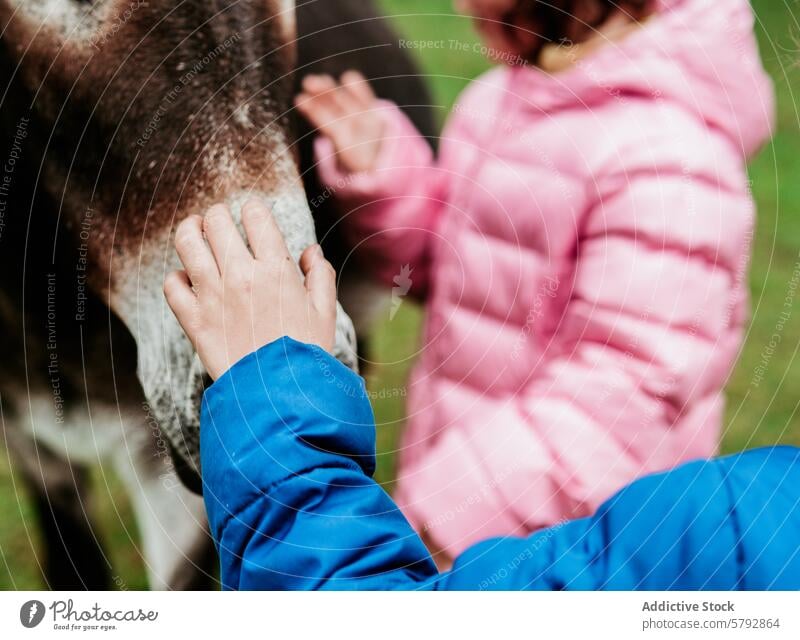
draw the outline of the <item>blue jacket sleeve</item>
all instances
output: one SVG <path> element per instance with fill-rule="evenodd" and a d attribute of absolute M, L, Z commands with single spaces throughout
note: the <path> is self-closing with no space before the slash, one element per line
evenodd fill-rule
<path fill-rule="evenodd" d="M 445 589 L 622 590 L 778 590 L 800 589 L 800 449 L 783 447 L 757 450 L 717 460 L 693 462 L 666 473 L 649 476 L 631 484 L 601 506 L 593 517 L 569 522 L 535 533 L 527 539 L 491 539 L 470 548 L 457 560 L 450 575 L 441 577 Z"/>
<path fill-rule="evenodd" d="M 501 589 L 783 589 L 800 587 L 800 555 L 796 542 L 800 537 L 800 452 L 791 448 L 764 449 L 714 461 L 700 461 L 635 482 L 605 503 L 593 517 L 558 525 L 524 539 L 508 538 L 485 541 L 464 552 L 449 573 L 439 575 L 423 544 L 386 493 L 372 479 L 375 452 L 374 421 L 362 380 L 321 350 L 284 337 L 241 360 L 205 393 L 202 412 L 201 451 L 205 498 L 211 530 L 219 550 L 224 589 L 398 589 L 494 590 Z"/>
<path fill-rule="evenodd" d="M 371 479 L 375 463 L 375 423 L 362 379 L 318 348 L 283 338 L 242 359 L 205 392 L 201 421 L 201 458 L 205 499 L 211 531 L 219 551 L 223 589 L 383 589 L 418 584 L 437 573 L 427 550 L 388 495 Z"/>

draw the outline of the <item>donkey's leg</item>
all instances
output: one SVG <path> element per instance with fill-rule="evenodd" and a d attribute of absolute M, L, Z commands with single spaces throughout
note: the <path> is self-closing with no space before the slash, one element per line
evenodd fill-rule
<path fill-rule="evenodd" d="M 110 584 L 109 562 L 102 549 L 97 534 L 93 529 L 86 513 L 85 491 L 87 475 L 85 470 L 73 468 L 75 480 L 72 487 L 51 488 L 44 494 L 37 494 L 34 498 L 39 514 L 46 550 L 45 579 L 49 588 L 56 590 L 74 590 L 78 589 L 99 590 L 108 589 Z"/>
<path fill-rule="evenodd" d="M 88 475 L 85 468 L 73 465 L 27 435 L 15 429 L 8 429 L 6 441 L 13 454 L 16 468 L 31 492 L 40 522 L 44 557 L 39 563 L 42 568 L 47 587 L 56 590 L 106 590 L 110 584 L 109 562 L 101 547 L 98 535 L 91 523 L 86 499 L 88 482 Z"/>
<path fill-rule="evenodd" d="M 144 557 L 151 589 L 209 589 L 213 587 L 216 558 L 213 541 L 208 532 L 203 499 L 185 488 L 176 475 L 167 450 L 162 447 L 145 446 L 134 450 L 120 451 L 114 458 L 115 466 L 129 493 L 141 535 Z"/>

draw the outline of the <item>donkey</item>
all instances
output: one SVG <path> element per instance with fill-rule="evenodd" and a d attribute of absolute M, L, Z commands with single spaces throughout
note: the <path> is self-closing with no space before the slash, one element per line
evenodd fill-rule
<path fill-rule="evenodd" d="M 299 74 L 357 68 L 374 80 L 378 93 L 401 104 L 410 97 L 409 114 L 424 133 L 433 134 L 430 104 L 414 65 L 399 48 L 397 37 L 365 0 L 315 0 L 297 7 L 289 0 L 0 0 L 0 72 L 2 76 L 0 174 L 0 341 L 5 359 L 0 370 L 0 412 L 4 441 L 32 495 L 43 528 L 45 580 L 52 589 L 107 588 L 113 571 L 85 510 L 89 466 L 111 464 L 131 496 L 150 585 L 154 588 L 200 588 L 210 585 L 215 555 L 205 520 L 198 463 L 199 405 L 207 377 L 165 304 L 161 288 L 165 274 L 178 266 L 173 244 L 176 223 L 218 201 L 227 201 L 238 218 L 242 202 L 253 195 L 269 203 L 295 257 L 316 238 L 309 202 L 325 201 L 311 167 L 310 132 L 292 118 L 291 101 Z M 341 310 L 337 330 L 337 357 L 355 367 L 352 324 Z M 315 212 L 329 252 L 335 253 L 338 240 L 325 205 Z M 345 265 L 346 281 L 358 281 L 358 266 Z"/>

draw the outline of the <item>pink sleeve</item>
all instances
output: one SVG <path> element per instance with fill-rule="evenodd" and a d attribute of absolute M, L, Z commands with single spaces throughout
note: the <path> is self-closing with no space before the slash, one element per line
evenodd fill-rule
<path fill-rule="evenodd" d="M 556 353 L 537 373 L 522 393 L 470 414 L 464 422 L 445 428 L 427 454 L 403 471 L 397 498 L 412 523 L 453 556 L 480 539 L 500 535 L 518 535 L 588 514 L 618 489 L 642 474 L 669 468 L 684 460 L 715 453 L 721 419 L 721 392 L 737 351 L 746 312 L 745 291 L 753 206 L 743 187 L 730 189 L 703 175 L 684 175 L 679 167 L 655 175 L 635 172 L 619 178 L 590 213 L 580 245 L 576 279 L 555 340 Z"/>
<path fill-rule="evenodd" d="M 381 101 L 380 108 L 386 118 L 386 129 L 376 166 L 373 171 L 351 174 L 340 171 L 334 146 L 328 138 L 321 137 L 316 140 L 316 157 L 320 177 L 329 194 L 335 198 L 340 207 L 346 234 L 355 249 L 375 271 L 377 277 L 389 285 L 407 264 L 413 271 L 414 275 L 411 293 L 423 298 L 427 290 L 431 257 L 430 250 L 442 208 L 443 173 L 436 171 L 432 149 L 406 116 L 394 103 Z"/>

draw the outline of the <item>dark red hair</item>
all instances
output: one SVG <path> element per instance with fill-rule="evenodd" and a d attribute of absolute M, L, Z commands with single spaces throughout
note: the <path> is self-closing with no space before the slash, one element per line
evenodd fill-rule
<path fill-rule="evenodd" d="M 515 8 L 504 16 L 509 36 L 520 44 L 521 54 L 533 63 L 537 62 L 542 48 L 548 44 L 570 43 L 577 44 L 589 38 L 595 30 L 608 20 L 614 13 L 621 12 L 632 20 L 641 20 L 652 12 L 653 0 L 517 0 Z"/>

